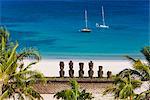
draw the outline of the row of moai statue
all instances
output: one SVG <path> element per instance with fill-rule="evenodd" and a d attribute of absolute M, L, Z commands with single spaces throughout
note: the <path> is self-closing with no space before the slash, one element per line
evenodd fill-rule
<path fill-rule="evenodd" d="M 93 68 L 93 63 L 91 60 L 89 63 L 89 67 L 88 74 L 89 78 L 93 78 L 94 73 Z M 84 77 L 84 72 L 83 67 L 84 69 L 84 63 L 79 63 L 79 69 L 78 74 L 79 72 L 79 77 L 82 78 Z M 69 77 L 73 78 L 74 76 L 73 63 L 71 60 L 69 63 Z M 60 72 L 59 70 L 60 77 L 64 77 L 65 73 L 64 68 L 64 62 L 60 62 L 59 66 L 60 64 Z M 102 71 L 103 67 L 104 66 L 99 66 L 98 75 L 99 78 L 103 78 L 103 69 Z M 111 71 L 107 71 L 107 78 L 111 78 L 112 74 L 112 72 Z"/>

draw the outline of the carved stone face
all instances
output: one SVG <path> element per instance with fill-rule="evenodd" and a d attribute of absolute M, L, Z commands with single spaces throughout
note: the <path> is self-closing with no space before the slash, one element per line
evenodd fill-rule
<path fill-rule="evenodd" d="M 69 66 L 70 69 L 73 69 L 73 66 Z"/>
<path fill-rule="evenodd" d="M 80 69 L 83 70 L 83 66 L 80 66 Z"/>
<path fill-rule="evenodd" d="M 60 69 L 63 70 L 64 68 L 64 66 L 60 66 Z"/>
<path fill-rule="evenodd" d="M 99 70 L 102 70 L 103 68 L 103 66 L 99 66 Z"/>
<path fill-rule="evenodd" d="M 107 71 L 107 76 L 109 73 L 109 71 Z"/>
<path fill-rule="evenodd" d="M 80 69 L 82 70 L 84 66 L 84 63 L 79 63 Z"/>
<path fill-rule="evenodd" d="M 89 69 L 92 70 L 93 68 L 93 62 L 91 60 L 89 63 Z"/>
<path fill-rule="evenodd" d="M 109 72 L 110 76 L 112 73 L 110 70 Z"/>
<path fill-rule="evenodd" d="M 64 62 L 60 62 L 59 66 L 60 64 L 60 66 L 64 66 Z"/>
<path fill-rule="evenodd" d="M 64 69 L 64 62 L 60 62 L 60 63 L 59 66 L 60 64 L 60 69 Z"/>
<path fill-rule="evenodd" d="M 69 63 L 69 68 L 72 69 L 73 69 L 73 62 L 71 60 Z"/>
<path fill-rule="evenodd" d="M 91 60 L 89 63 L 89 67 L 93 67 L 93 62 Z"/>
<path fill-rule="evenodd" d="M 71 60 L 69 63 L 69 66 L 73 66 L 73 62 Z"/>
<path fill-rule="evenodd" d="M 112 74 L 112 72 L 110 71 L 107 72 L 107 77 L 110 78 Z"/>

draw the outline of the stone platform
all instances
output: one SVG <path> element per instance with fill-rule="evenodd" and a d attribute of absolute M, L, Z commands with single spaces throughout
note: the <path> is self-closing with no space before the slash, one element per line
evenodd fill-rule
<path fill-rule="evenodd" d="M 69 81 L 72 80 L 77 80 L 78 84 L 79 82 L 80 88 L 81 89 L 85 89 L 89 92 L 96 93 L 102 93 L 106 87 L 111 86 L 113 82 L 113 79 L 101 78 L 91 78 L 93 79 L 86 77 L 82 78 L 74 77 L 76 78 L 63 77 L 65 78 L 55 77 L 47 77 L 47 84 L 43 84 L 45 85 L 39 83 L 35 84 L 34 87 L 40 94 L 53 94 L 60 91 L 65 89 L 69 89 L 70 87 Z"/>

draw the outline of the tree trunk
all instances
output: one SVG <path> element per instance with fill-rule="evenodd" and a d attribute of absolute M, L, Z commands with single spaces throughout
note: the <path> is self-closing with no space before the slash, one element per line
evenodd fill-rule
<path fill-rule="evenodd" d="M 2 91 L 3 83 L 4 82 L 0 81 L 0 97 L 2 95 Z"/>
<path fill-rule="evenodd" d="M 130 96 L 130 100 L 132 100 L 132 96 Z"/>

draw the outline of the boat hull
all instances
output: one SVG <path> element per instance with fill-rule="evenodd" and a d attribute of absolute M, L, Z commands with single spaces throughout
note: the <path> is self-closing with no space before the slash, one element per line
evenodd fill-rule
<path fill-rule="evenodd" d="M 84 28 L 79 31 L 83 32 L 91 32 L 91 29 L 85 28 Z"/>
<path fill-rule="evenodd" d="M 99 28 L 107 28 L 108 30 L 109 26 L 104 25 L 100 25 L 97 23 L 96 22 L 96 27 Z"/>
<path fill-rule="evenodd" d="M 109 28 L 109 26 L 104 25 L 100 25 L 101 28 Z"/>

